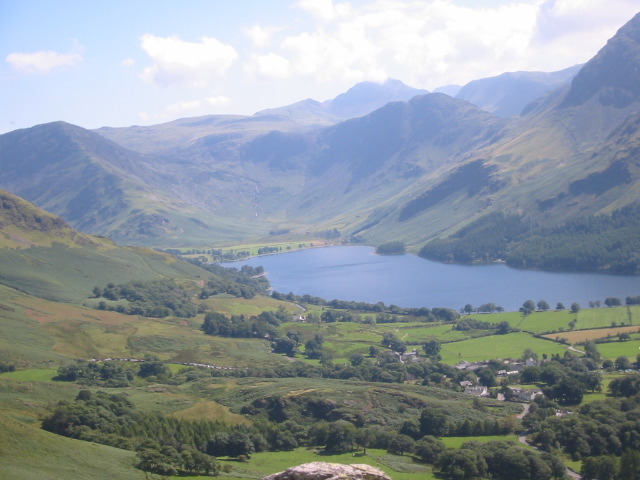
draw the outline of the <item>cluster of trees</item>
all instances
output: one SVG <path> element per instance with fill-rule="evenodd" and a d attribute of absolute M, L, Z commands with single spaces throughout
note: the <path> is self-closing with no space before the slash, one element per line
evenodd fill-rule
<path fill-rule="evenodd" d="M 456 323 L 454 330 L 462 331 L 479 330 L 494 330 L 496 334 L 504 334 L 511 333 L 512 329 L 508 322 L 504 321 L 497 324 L 483 321 L 472 318 L 463 318 Z"/>
<path fill-rule="evenodd" d="M 619 273 L 638 273 L 640 269 L 640 258 L 637 254 L 636 246 L 640 240 L 640 203 L 616 211 L 609 215 L 589 216 L 576 219 L 555 227 L 547 227 L 536 225 L 521 216 L 498 213 L 489 214 L 468 225 L 449 238 L 432 240 L 420 250 L 419 256 L 440 261 L 462 263 L 483 263 L 503 259 L 511 266 L 519 268 L 531 268 L 551 270 L 576 271 L 604 270 Z"/>
<path fill-rule="evenodd" d="M 173 316 L 185 318 L 194 317 L 197 313 L 197 307 L 190 301 L 193 291 L 171 279 L 160 279 L 146 282 L 137 281 L 119 285 L 109 283 L 104 289 L 97 286 L 93 288 L 93 297 L 98 298 L 104 298 L 111 301 L 126 300 L 128 304 L 109 305 L 104 301 L 99 301 L 98 308 L 102 310 L 113 310 L 132 315 L 141 315 L 160 318 L 168 316 Z"/>
<path fill-rule="evenodd" d="M 627 375 L 623 377 L 619 377 L 612 380 L 609 385 L 610 394 L 616 397 L 631 397 L 640 395 L 640 375 L 634 374 L 636 375 Z"/>
<path fill-rule="evenodd" d="M 434 307 L 430 309 L 426 307 L 414 308 L 409 308 L 399 307 L 395 305 L 386 306 L 382 301 L 374 304 L 363 302 L 336 300 L 328 301 L 322 298 L 309 295 L 296 295 L 292 293 L 284 294 L 273 290 L 272 297 L 279 300 L 284 300 L 296 303 L 315 305 L 329 307 L 334 309 L 361 312 L 366 313 L 387 314 L 377 317 L 380 319 L 377 323 L 390 323 L 400 321 L 395 316 L 399 315 L 403 316 L 403 321 L 408 322 L 414 319 L 418 321 L 430 322 L 437 321 L 454 322 L 460 317 L 459 313 L 454 310 L 448 308 Z"/>
<path fill-rule="evenodd" d="M 465 443 L 458 450 L 447 450 L 438 456 L 435 462 L 440 471 L 452 480 L 462 480 L 490 478 L 496 480 L 529 479 L 564 479 L 566 470 L 562 462 L 551 454 L 537 452 L 518 445 L 513 442 L 499 442 L 493 441 L 488 443 L 472 442 Z"/>
<path fill-rule="evenodd" d="M 204 321 L 201 328 L 206 334 L 226 337 L 245 338 L 259 338 L 274 339 L 278 337 L 277 327 L 281 323 L 289 320 L 290 316 L 282 307 L 275 312 L 269 311 L 264 311 L 256 316 L 247 317 L 243 315 L 234 315 L 229 318 L 222 314 L 217 312 L 209 312 L 205 314 Z"/>
<path fill-rule="evenodd" d="M 67 381 L 89 386 L 120 387 L 130 386 L 136 375 L 142 378 L 153 377 L 160 380 L 166 380 L 171 377 L 170 371 L 166 365 L 155 356 L 147 355 L 144 360 L 126 365 L 122 362 L 113 361 L 95 362 L 88 362 L 79 360 L 71 364 L 59 367 L 56 375 L 53 379 L 59 381 Z"/>
<path fill-rule="evenodd" d="M 640 259 L 637 255 L 636 246 L 640 240 L 640 205 L 633 205 L 616 211 L 611 215 L 588 216 L 573 220 L 557 227 L 540 227 L 524 235 L 511 245 L 506 259 L 509 265 L 516 267 L 574 271 L 595 270 L 605 270 L 620 273 L 637 273 L 640 269 Z"/>
<path fill-rule="evenodd" d="M 13 364 L 4 362 L 0 362 L 0 373 L 11 372 L 15 371 L 15 365 Z"/>
<path fill-rule="evenodd" d="M 148 472 L 164 476 L 187 475 L 206 475 L 217 476 L 220 470 L 220 465 L 214 458 L 194 448 L 185 447 L 179 451 L 175 448 L 169 445 L 162 446 L 156 442 L 147 441 L 137 449 L 137 459 L 136 468 Z"/>
<path fill-rule="evenodd" d="M 563 417 L 549 416 L 540 422 L 531 423 L 532 433 L 530 437 L 533 443 L 545 451 L 559 450 L 575 460 L 586 459 L 590 457 L 613 456 L 619 457 L 627 451 L 640 452 L 640 398 L 636 396 L 594 402 L 581 406 L 577 415 L 568 415 Z M 620 478 L 637 478 L 635 475 Z M 640 463 L 636 472 L 640 474 Z"/>
<path fill-rule="evenodd" d="M 460 312 L 466 314 L 470 314 L 475 312 L 480 313 L 486 313 L 503 312 L 505 308 L 498 306 L 492 302 L 488 302 L 490 303 L 483 304 L 478 307 L 474 307 L 474 306 L 470 304 L 466 304 L 465 306 L 461 308 Z"/>
<path fill-rule="evenodd" d="M 109 361 L 105 362 L 90 362 L 78 361 L 69 365 L 59 367 L 56 375 L 53 379 L 59 381 L 67 381 L 74 382 L 85 385 L 100 385 L 110 387 L 122 387 L 129 386 L 133 380 L 135 375 L 131 368 L 127 368 L 116 362 Z"/>
<path fill-rule="evenodd" d="M 226 294 L 249 299 L 258 294 L 267 294 L 270 287 L 269 281 L 264 274 L 264 270 L 262 266 L 254 267 L 245 264 L 240 269 L 232 268 L 225 268 L 215 264 L 205 264 L 199 263 L 201 267 L 213 273 L 215 275 L 208 280 L 206 286 L 200 291 L 199 298 L 204 299 L 219 294 Z"/>
<path fill-rule="evenodd" d="M 223 424 L 209 421 L 189 422 L 159 415 L 139 412 L 125 396 L 81 390 L 74 403 L 60 402 L 52 413 L 43 420 L 42 428 L 53 433 L 82 440 L 100 443 L 137 452 L 138 462 L 136 466 L 142 470 L 162 475 L 194 474 L 215 475 L 219 470 L 219 464 L 214 458 L 204 453 L 198 448 L 215 432 L 227 427 Z"/>
<path fill-rule="evenodd" d="M 387 255 L 394 255 L 401 254 L 405 253 L 406 249 L 405 244 L 400 241 L 392 241 L 377 246 L 375 250 L 376 254 Z"/>
<path fill-rule="evenodd" d="M 435 239 L 423 246 L 419 252 L 419 256 L 434 260 L 452 263 L 487 263 L 506 258 L 509 245 L 531 229 L 531 224 L 518 215 L 507 215 L 497 212 L 485 216 L 466 226 L 450 237 L 445 239 Z"/>

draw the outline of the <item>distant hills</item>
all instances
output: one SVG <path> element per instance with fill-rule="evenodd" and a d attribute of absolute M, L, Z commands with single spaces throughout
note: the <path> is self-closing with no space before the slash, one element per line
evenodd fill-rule
<path fill-rule="evenodd" d="M 533 228 L 552 227 L 593 215 L 606 215 L 638 202 L 640 171 L 637 160 L 640 114 L 640 16 L 628 21 L 589 63 L 553 73 L 517 72 L 472 82 L 459 90 L 455 98 L 443 93 L 424 93 L 392 79 L 383 84 L 364 83 L 327 102 L 308 100 L 247 116 L 210 116 L 183 119 L 149 127 L 103 128 L 93 132 L 61 122 L 16 131 L 0 136 L 0 186 L 58 215 L 82 231 L 109 236 L 121 242 L 157 246 L 188 246 L 254 239 L 267 242 L 272 232 L 287 232 L 288 238 L 307 238 L 327 229 L 338 229 L 342 240 L 376 244 L 399 239 L 415 252 L 434 239 L 444 239 L 496 212 L 507 218 L 518 217 Z M 477 255 L 475 261 L 492 257 Z"/>
<path fill-rule="evenodd" d="M 556 72 L 509 72 L 493 77 L 473 81 L 463 87 L 454 96 L 467 101 L 501 117 L 510 117 L 520 115 L 527 105 L 553 90 L 569 83 L 578 72 L 582 66 L 578 65 Z"/>

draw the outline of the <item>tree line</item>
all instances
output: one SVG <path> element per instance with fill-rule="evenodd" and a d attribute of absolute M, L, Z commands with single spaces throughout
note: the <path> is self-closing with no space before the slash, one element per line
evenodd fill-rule
<path fill-rule="evenodd" d="M 640 272 L 640 260 L 636 246 L 640 241 L 640 204 L 635 204 L 615 211 L 610 215 L 585 216 L 564 223 L 558 226 L 545 226 L 536 224 L 524 216 L 497 212 L 486 215 L 463 228 L 448 238 L 432 240 L 421 248 L 419 255 L 434 260 L 459 263 L 485 263 L 503 259 L 510 267 L 570 271 L 592 271 L 597 270 L 631 274 Z"/>

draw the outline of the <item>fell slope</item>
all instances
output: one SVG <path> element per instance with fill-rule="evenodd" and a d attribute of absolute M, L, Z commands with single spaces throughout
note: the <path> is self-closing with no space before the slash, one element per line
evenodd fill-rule
<path fill-rule="evenodd" d="M 195 278 L 207 278 L 209 273 L 187 262 L 179 261 L 172 256 L 144 248 L 123 248 L 107 239 L 78 233 L 59 217 L 50 214 L 7 192 L 0 191 L 0 265 L 0 283 L 40 297 L 60 301 L 77 302 L 91 295 L 92 287 L 110 282 L 123 283 L 134 280 L 148 280 L 160 277 Z"/>

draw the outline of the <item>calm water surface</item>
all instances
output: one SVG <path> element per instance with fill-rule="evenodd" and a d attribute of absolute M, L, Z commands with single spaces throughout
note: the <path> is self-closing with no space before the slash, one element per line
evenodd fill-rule
<path fill-rule="evenodd" d="M 559 301 L 568 308 L 574 301 L 587 308 L 589 301 L 599 300 L 603 302 L 606 297 L 620 297 L 623 303 L 626 296 L 640 295 L 640 276 L 625 276 L 579 273 L 554 273 L 513 269 L 501 264 L 474 266 L 443 264 L 423 259 L 414 255 L 385 256 L 375 255 L 373 247 L 353 246 L 334 246 L 252 258 L 246 261 L 223 264 L 239 268 L 243 265 L 263 266 L 274 290 L 283 293 L 308 294 L 329 300 L 336 299 L 375 303 L 379 301 L 404 307 L 449 307 L 457 310 L 468 303 L 476 306 L 492 302 L 510 311 L 519 309 L 525 300 L 546 300 L 553 309 Z"/>

